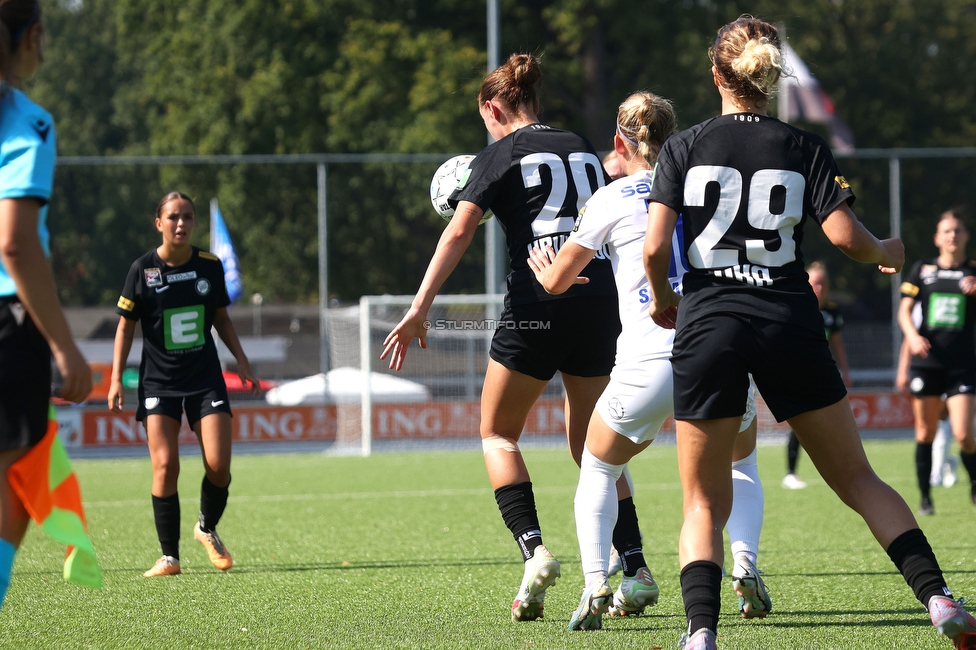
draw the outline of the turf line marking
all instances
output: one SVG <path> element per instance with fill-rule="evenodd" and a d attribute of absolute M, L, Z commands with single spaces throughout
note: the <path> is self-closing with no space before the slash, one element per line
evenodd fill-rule
<path fill-rule="evenodd" d="M 326 501 L 368 499 L 448 497 L 457 496 L 490 496 L 494 492 L 488 488 L 468 488 L 462 489 L 420 490 L 404 491 L 332 493 L 314 494 L 254 495 L 230 496 L 229 501 L 237 503 L 264 503 L 321 500 Z M 100 501 L 83 502 L 86 508 L 104 508 L 138 506 L 144 506 L 149 499 L 134 500 Z M 636 485 L 634 490 L 663 491 L 680 490 L 680 483 L 669 483 L 671 484 Z M 574 491 L 576 486 L 545 486 L 534 488 L 534 493 L 561 494 Z M 197 498 L 189 496 L 181 501 L 196 502 Z"/>
<path fill-rule="evenodd" d="M 446 489 L 430 490 L 357 492 L 341 493 L 262 495 L 248 495 L 230 496 L 229 501 L 236 503 L 267 503 L 297 501 L 328 501 L 394 498 L 416 498 L 470 496 L 489 496 L 494 492 L 489 488 Z M 139 500 L 93 501 L 82 503 L 87 508 L 105 508 L 139 506 L 144 506 L 150 499 Z M 681 491 L 680 483 L 674 483 L 635 484 L 635 492 Z M 575 491 L 576 485 L 568 486 L 534 486 L 534 493 L 539 494 L 562 494 Z M 889 485 L 913 484 L 914 479 L 898 477 L 887 481 Z M 198 501 L 197 497 L 189 496 L 184 501 L 193 503 Z M 810 487 L 825 487 L 816 481 Z"/>

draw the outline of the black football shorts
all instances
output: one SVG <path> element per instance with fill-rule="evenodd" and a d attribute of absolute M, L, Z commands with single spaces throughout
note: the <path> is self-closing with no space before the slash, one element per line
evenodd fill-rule
<path fill-rule="evenodd" d="M 621 330 L 616 296 L 584 296 L 578 297 L 548 300 L 517 306 L 506 306 L 497 325 L 490 349 L 490 357 L 507 368 L 544 381 L 551 380 L 557 370 L 566 374 L 584 377 L 608 376 L 614 365 L 617 338 Z"/>
<path fill-rule="evenodd" d="M 758 390 L 775 418 L 780 422 L 803 413 L 832 405 L 844 397 L 847 392 L 831 354 L 821 325 L 808 327 L 768 320 L 749 315 L 720 312 L 693 320 L 677 332 L 673 350 L 675 418 L 685 420 L 711 419 L 741 416 L 745 410 L 749 384 L 748 373 L 752 373 Z"/>
<path fill-rule="evenodd" d="M 965 364 L 960 367 L 950 369 L 942 368 L 910 368 L 909 374 L 910 378 L 909 391 L 915 397 L 942 396 L 948 398 L 958 394 L 976 394 L 976 368 L 971 364 Z"/>
<path fill-rule="evenodd" d="M 136 419 L 145 422 L 145 418 L 149 415 L 164 415 L 178 421 L 182 419 L 183 412 L 186 411 L 187 421 L 191 428 L 206 415 L 223 412 L 232 415 L 227 392 L 225 385 L 221 381 L 219 386 L 215 386 L 205 392 L 182 396 L 146 397 L 140 394 L 139 403 L 137 407 Z"/>
<path fill-rule="evenodd" d="M 44 437 L 47 429 L 52 376 L 50 349 L 47 342 L 15 296 L 0 298 L 0 452 L 32 447 Z"/>

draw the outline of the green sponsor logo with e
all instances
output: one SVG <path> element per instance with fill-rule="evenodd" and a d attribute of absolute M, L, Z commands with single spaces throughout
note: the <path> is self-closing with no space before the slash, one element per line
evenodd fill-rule
<path fill-rule="evenodd" d="M 927 313 L 927 324 L 930 328 L 953 329 L 961 329 L 965 321 L 965 298 L 962 294 L 948 293 L 934 293 L 930 296 Z"/>
<path fill-rule="evenodd" d="M 165 348 L 168 350 L 180 350 L 199 346 L 204 344 L 204 307 L 200 305 L 163 310 Z"/>

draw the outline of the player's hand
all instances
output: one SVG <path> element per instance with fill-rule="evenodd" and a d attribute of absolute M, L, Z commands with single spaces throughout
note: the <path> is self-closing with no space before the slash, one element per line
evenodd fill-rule
<path fill-rule="evenodd" d="M 121 380 L 111 381 L 107 399 L 108 407 L 111 411 L 119 413 L 122 411 L 124 404 L 124 389 Z"/>
<path fill-rule="evenodd" d="M 78 403 L 85 401 L 92 389 L 92 374 L 91 369 L 73 341 L 65 349 L 52 349 L 52 354 L 57 368 L 62 378 L 63 383 L 56 396 L 71 402 Z"/>
<path fill-rule="evenodd" d="M 900 239 L 894 238 L 880 241 L 885 255 L 879 263 L 879 271 L 885 274 L 894 274 L 900 272 L 904 264 L 905 258 L 905 251 L 903 242 Z"/>
<path fill-rule="evenodd" d="M 909 376 L 907 371 L 899 370 L 896 374 L 895 386 L 899 393 L 907 394 L 909 387 Z"/>
<path fill-rule="evenodd" d="M 390 356 L 389 368 L 399 371 L 402 367 L 409 346 L 414 338 L 419 339 L 420 347 L 427 348 L 426 337 L 430 324 L 426 319 L 426 314 L 411 307 L 402 320 L 387 337 L 384 342 L 384 349 L 380 356 L 381 361 Z"/>
<path fill-rule="evenodd" d="M 652 320 L 660 327 L 667 329 L 675 329 L 677 316 L 677 308 L 682 297 L 669 287 L 665 291 L 660 294 L 654 293 L 651 300 L 650 313 Z"/>
<path fill-rule="evenodd" d="M 256 377 L 251 367 L 248 358 L 238 359 L 238 375 L 241 380 L 243 386 L 250 384 L 248 391 L 251 395 L 256 396 L 261 394 L 260 382 Z"/>
<path fill-rule="evenodd" d="M 964 295 L 971 296 L 976 294 L 976 276 L 966 276 L 961 279 L 959 283 L 960 289 Z"/>
<path fill-rule="evenodd" d="M 527 261 L 529 266 L 533 271 L 538 282 L 544 287 L 546 287 L 546 279 L 556 257 L 556 253 L 551 246 L 547 245 L 542 248 L 534 248 L 530 249 Z M 574 280 L 573 284 L 584 284 L 589 283 L 589 278 L 582 276 L 577 276 Z"/>
<path fill-rule="evenodd" d="M 913 336 L 906 339 L 911 354 L 923 358 L 927 358 L 932 345 L 925 337 L 919 336 Z"/>

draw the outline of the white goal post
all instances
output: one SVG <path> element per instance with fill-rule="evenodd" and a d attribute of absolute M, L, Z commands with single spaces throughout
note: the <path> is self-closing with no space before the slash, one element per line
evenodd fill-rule
<path fill-rule="evenodd" d="M 379 360 L 384 340 L 405 314 L 415 296 L 362 296 L 358 306 L 328 310 L 328 327 L 331 368 L 328 390 L 337 409 L 337 451 L 370 455 L 375 439 L 390 442 L 439 439 L 447 441 L 477 436 L 478 404 L 487 363 L 487 354 L 496 323 L 502 309 L 503 295 L 437 295 L 428 315 L 427 349 L 421 349 L 416 341 L 412 343 L 400 373 L 389 369 L 389 360 Z"/>
<path fill-rule="evenodd" d="M 476 441 L 479 435 L 481 390 L 487 366 L 490 343 L 502 311 L 504 294 L 437 295 L 428 315 L 427 349 L 421 349 L 416 342 L 412 342 L 400 373 L 389 369 L 389 360 L 379 360 L 384 340 L 403 317 L 413 300 L 413 296 L 363 296 L 358 306 L 327 310 L 331 368 L 327 389 L 337 410 L 336 452 L 369 455 L 375 444 L 393 445 L 421 440 L 436 441 L 448 445 Z M 558 373 L 532 411 L 523 434 L 529 436 L 565 435 L 562 383 Z"/>

